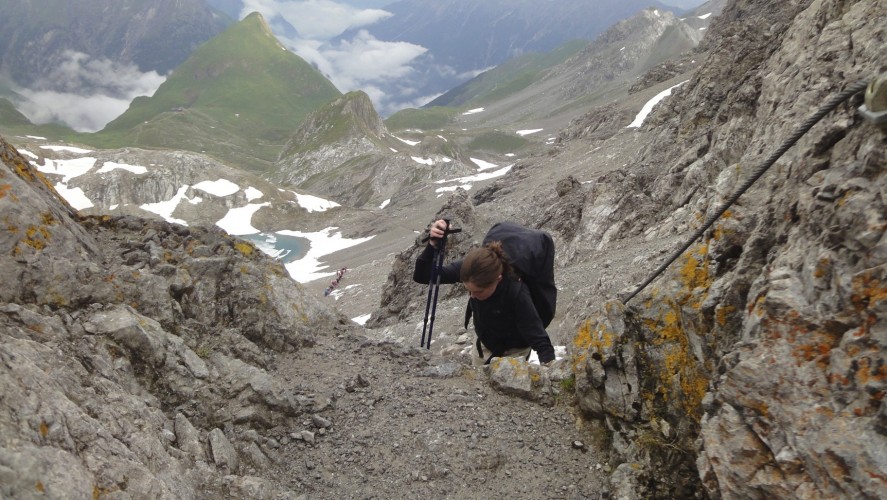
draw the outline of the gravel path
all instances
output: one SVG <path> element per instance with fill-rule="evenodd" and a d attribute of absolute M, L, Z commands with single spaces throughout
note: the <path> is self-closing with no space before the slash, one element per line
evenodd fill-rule
<path fill-rule="evenodd" d="M 369 341 L 347 333 L 337 337 L 324 339 L 314 347 L 299 352 L 278 367 L 277 375 L 291 381 L 305 397 L 315 397 L 315 417 L 305 419 L 302 429 L 279 429 L 277 466 L 285 484 L 311 498 L 361 499 L 382 498 L 487 498 L 510 491 L 522 498 L 601 498 L 607 465 L 596 437 L 604 435 L 578 419 L 567 400 L 548 407 L 494 391 L 480 370 L 411 347 Z"/>

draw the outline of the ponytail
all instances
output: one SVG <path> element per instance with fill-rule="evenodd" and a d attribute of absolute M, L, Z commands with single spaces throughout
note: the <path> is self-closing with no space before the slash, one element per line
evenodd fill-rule
<path fill-rule="evenodd" d="M 510 274 L 512 270 L 501 242 L 493 241 L 482 247 L 475 248 L 469 251 L 463 260 L 460 275 L 461 282 L 471 282 L 480 287 L 485 287 L 494 283 L 499 277 Z"/>

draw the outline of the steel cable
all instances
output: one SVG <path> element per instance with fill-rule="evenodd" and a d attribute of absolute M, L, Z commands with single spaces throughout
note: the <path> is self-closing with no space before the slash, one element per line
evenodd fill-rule
<path fill-rule="evenodd" d="M 773 164 L 820 120 L 846 100 L 864 90 L 869 83 L 865 81 L 860 81 L 852 84 L 843 91 L 835 95 L 827 101 L 811 116 L 804 122 L 783 142 L 781 146 L 768 157 L 753 173 L 705 222 L 692 236 L 622 302 L 626 304 L 653 281 L 676 260 L 722 216 Z"/>

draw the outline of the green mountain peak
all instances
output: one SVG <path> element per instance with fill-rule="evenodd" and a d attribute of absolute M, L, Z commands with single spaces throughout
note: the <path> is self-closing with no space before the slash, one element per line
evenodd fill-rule
<path fill-rule="evenodd" d="M 200 47 L 168 77 L 153 96 L 137 98 L 124 113 L 87 141 L 101 147 L 118 147 L 129 145 L 206 152 L 236 166 L 255 171 L 265 171 L 279 154 L 280 150 L 306 116 L 331 100 L 342 95 L 321 73 L 278 41 L 261 15 L 254 12 Z"/>

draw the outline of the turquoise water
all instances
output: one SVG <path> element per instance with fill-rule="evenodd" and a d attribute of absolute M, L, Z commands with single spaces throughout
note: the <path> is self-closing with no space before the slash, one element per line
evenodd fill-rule
<path fill-rule="evenodd" d="M 239 237 L 251 242 L 257 246 L 260 250 L 285 264 L 301 259 L 307 253 L 310 248 L 310 243 L 308 239 L 278 234 L 258 233 L 250 235 L 244 235 Z"/>

